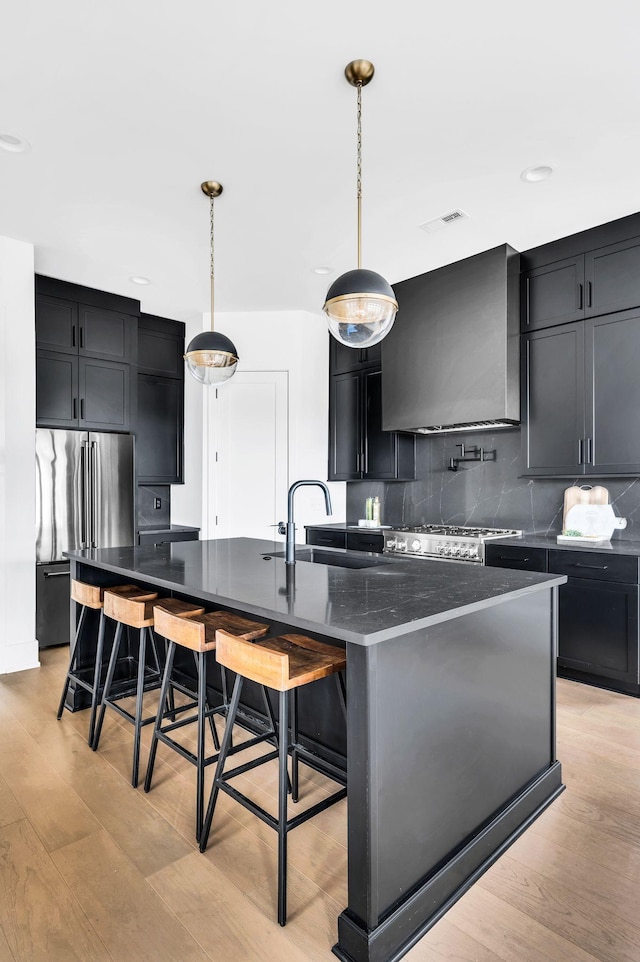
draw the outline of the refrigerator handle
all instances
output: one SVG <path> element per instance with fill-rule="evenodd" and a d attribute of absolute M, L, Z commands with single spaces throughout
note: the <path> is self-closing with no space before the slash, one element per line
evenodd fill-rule
<path fill-rule="evenodd" d="M 90 489 L 89 507 L 90 511 L 91 537 L 90 547 L 94 548 L 97 547 L 96 540 L 96 524 L 97 502 L 98 492 L 96 491 L 98 474 L 96 462 L 98 454 L 96 441 L 90 441 Z"/>
<path fill-rule="evenodd" d="M 82 548 L 86 548 L 90 546 L 89 540 L 90 536 L 89 500 L 90 482 L 89 474 L 88 441 L 82 441 L 80 452 L 81 460 L 81 468 L 80 472 L 81 478 L 81 544 Z"/>

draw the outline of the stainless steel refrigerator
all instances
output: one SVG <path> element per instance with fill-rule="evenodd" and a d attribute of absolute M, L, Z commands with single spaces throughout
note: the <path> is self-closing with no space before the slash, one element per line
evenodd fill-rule
<path fill-rule="evenodd" d="M 36 486 L 37 496 L 36 519 L 36 632 L 40 647 L 68 643 L 70 637 L 69 614 L 69 562 L 62 556 L 65 550 L 95 547 L 109 547 L 133 544 L 135 531 L 134 514 L 134 440 L 131 435 L 38 428 L 36 432 Z"/>

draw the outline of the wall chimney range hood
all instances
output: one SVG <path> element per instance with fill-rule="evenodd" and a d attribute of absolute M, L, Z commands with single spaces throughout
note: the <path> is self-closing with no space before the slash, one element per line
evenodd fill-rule
<path fill-rule="evenodd" d="M 520 256 L 510 245 L 504 245 L 393 285 L 399 307 L 396 324 L 382 344 L 382 376 L 383 430 L 424 434 L 491 430 L 516 426 L 520 419 L 519 374 L 519 284 Z"/>

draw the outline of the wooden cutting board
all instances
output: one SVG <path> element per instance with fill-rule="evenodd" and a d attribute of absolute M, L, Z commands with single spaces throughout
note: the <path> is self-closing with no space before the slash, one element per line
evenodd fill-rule
<path fill-rule="evenodd" d="M 593 487 L 589 486 L 580 486 L 574 485 L 565 489 L 562 531 L 566 530 L 566 521 L 567 515 L 570 509 L 577 504 L 595 504 L 604 505 L 609 503 L 609 492 L 605 487 L 598 485 Z"/>

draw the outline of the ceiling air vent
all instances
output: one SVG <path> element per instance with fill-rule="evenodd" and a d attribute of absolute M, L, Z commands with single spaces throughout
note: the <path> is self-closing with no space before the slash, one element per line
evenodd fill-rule
<path fill-rule="evenodd" d="M 469 215 L 457 208 L 453 211 L 424 223 L 419 227 L 427 232 L 435 232 L 449 225 L 457 222 L 463 219 L 467 219 Z"/>

